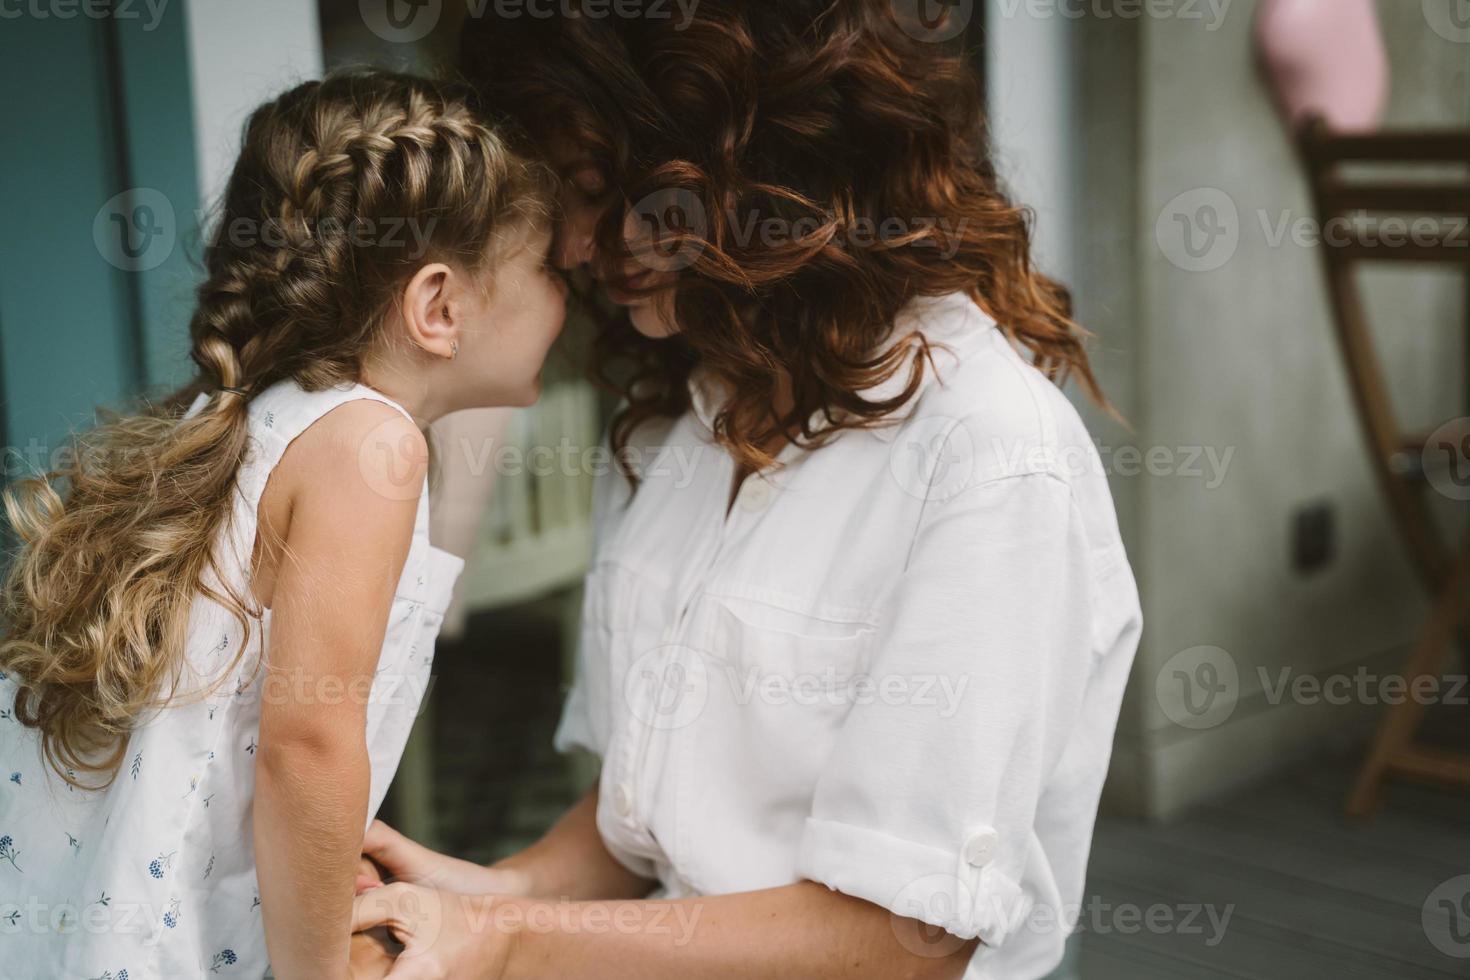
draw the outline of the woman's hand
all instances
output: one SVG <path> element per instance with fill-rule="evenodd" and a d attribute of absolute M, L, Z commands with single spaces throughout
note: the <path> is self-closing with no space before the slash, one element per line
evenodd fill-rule
<path fill-rule="evenodd" d="M 466 895 L 483 895 L 494 894 L 524 896 L 529 895 L 531 887 L 529 876 L 517 871 L 484 866 L 438 853 L 411 840 L 380 821 L 374 821 L 364 837 L 363 854 L 382 868 L 388 881 L 403 881 Z"/>
<path fill-rule="evenodd" d="M 470 896 L 402 882 L 370 888 L 355 899 L 352 927 L 355 933 L 384 927 L 404 948 L 385 978 L 390 980 L 502 980 L 523 919 L 515 914 L 514 899 L 484 895 Z"/>

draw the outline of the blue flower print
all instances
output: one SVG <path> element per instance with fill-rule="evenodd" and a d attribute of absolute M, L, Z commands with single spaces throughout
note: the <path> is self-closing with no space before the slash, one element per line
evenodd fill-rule
<path fill-rule="evenodd" d="M 163 923 L 166 928 L 172 929 L 177 927 L 180 915 L 181 900 L 175 899 L 171 901 L 169 908 L 165 913 L 163 917 Z"/>
<path fill-rule="evenodd" d="M 7 834 L 8 835 L 0 836 L 0 860 L 8 861 L 17 872 L 24 873 L 19 867 L 17 863 L 19 853 L 11 836 Z"/>
<path fill-rule="evenodd" d="M 148 864 L 148 868 L 149 874 L 155 879 L 163 879 L 166 871 L 171 869 L 174 857 L 177 852 L 170 852 L 166 854 L 161 854 Z"/>
<path fill-rule="evenodd" d="M 21 772 L 17 771 L 11 773 L 9 779 L 10 781 L 18 786 L 22 784 L 22 776 Z"/>
<path fill-rule="evenodd" d="M 222 968 L 237 963 L 237 955 L 230 949 L 225 949 L 218 953 L 213 957 L 212 964 L 210 968 L 210 972 L 218 973 Z"/>
<path fill-rule="evenodd" d="M 90 978 L 90 980 L 128 980 L 129 975 L 127 969 L 122 969 L 115 973 L 111 971 L 106 971 L 94 978 Z"/>

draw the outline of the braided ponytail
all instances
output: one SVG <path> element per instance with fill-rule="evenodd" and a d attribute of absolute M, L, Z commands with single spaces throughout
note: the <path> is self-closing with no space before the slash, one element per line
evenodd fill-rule
<path fill-rule="evenodd" d="M 248 637 L 256 605 L 218 561 L 216 547 L 233 514 L 236 477 L 247 450 L 249 398 L 279 380 L 291 378 L 310 391 L 357 380 L 396 297 L 415 271 L 428 261 L 446 261 L 473 271 L 492 258 L 497 240 L 548 214 L 548 180 L 541 168 L 519 157 L 474 113 L 466 90 L 383 72 L 353 72 L 299 86 L 253 113 L 204 262 L 206 273 L 189 329 L 197 379 L 153 410 L 122 417 L 79 435 L 67 467 L 17 484 L 4 495 L 5 511 L 22 544 L 0 591 L 0 668 L 17 679 L 16 720 L 40 730 L 48 762 L 68 781 L 81 787 L 81 774 L 114 778 L 131 728 L 150 710 L 212 690 L 228 671 L 199 693 L 185 690 L 185 635 L 193 598 L 204 593 L 224 605 Z M 203 391 L 212 395 L 200 412 L 186 416 L 182 409 Z M 233 662 L 247 649 L 243 637 Z"/>

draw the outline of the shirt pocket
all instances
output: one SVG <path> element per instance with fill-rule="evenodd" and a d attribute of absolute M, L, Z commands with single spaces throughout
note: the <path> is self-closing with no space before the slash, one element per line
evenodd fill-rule
<path fill-rule="evenodd" d="M 694 820 L 681 820 L 681 864 L 689 868 L 692 881 L 703 890 L 728 891 L 786 883 L 794 873 L 794 858 L 775 842 L 798 840 L 820 776 L 837 743 L 842 724 L 862 690 L 861 682 L 870 659 L 876 633 L 871 622 L 827 619 L 745 599 L 706 597 L 707 642 L 700 645 L 705 701 L 684 736 L 689 750 L 687 778 L 698 782 L 698 790 L 683 795 L 687 815 L 692 807 Z"/>
<path fill-rule="evenodd" d="M 748 601 L 712 600 L 713 625 L 708 659 L 710 699 L 721 729 L 730 726 L 741 751 L 785 774 L 788 791 L 798 794 L 809 791 L 858 692 L 860 678 L 869 661 L 875 630 L 867 623 L 832 621 Z"/>

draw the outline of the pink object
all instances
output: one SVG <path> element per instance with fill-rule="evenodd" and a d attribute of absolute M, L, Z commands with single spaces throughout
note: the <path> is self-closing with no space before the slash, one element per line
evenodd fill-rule
<path fill-rule="evenodd" d="M 1255 24 L 1255 46 L 1278 106 L 1294 131 L 1310 116 L 1321 115 L 1333 131 L 1346 132 L 1376 130 L 1381 121 L 1389 87 L 1388 62 L 1374 0 L 1261 0 Z"/>

